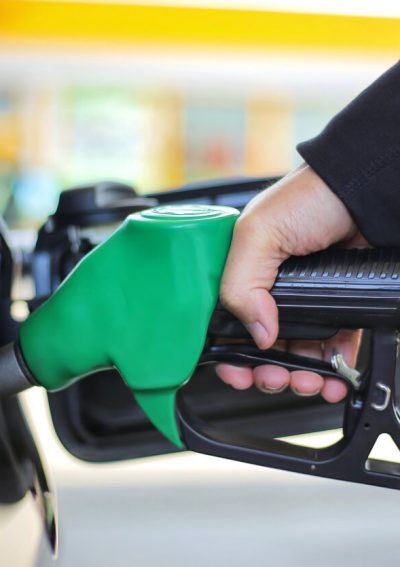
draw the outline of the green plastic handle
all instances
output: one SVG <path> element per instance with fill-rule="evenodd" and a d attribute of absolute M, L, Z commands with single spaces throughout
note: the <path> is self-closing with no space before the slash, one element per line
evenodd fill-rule
<path fill-rule="evenodd" d="M 218 298 L 220 281 L 231 239 L 233 227 L 240 212 L 229 207 L 190 205 L 158 207 L 130 215 L 111 237 L 96 248 L 81 261 L 52 296 L 22 324 L 20 331 L 20 346 L 26 363 L 36 380 L 48 390 L 62 389 L 95 370 L 111 367 L 117 368 L 125 382 L 132 390 L 137 401 L 154 425 L 177 446 L 182 447 L 175 412 L 176 391 L 190 379 L 204 346 L 209 321 Z"/>

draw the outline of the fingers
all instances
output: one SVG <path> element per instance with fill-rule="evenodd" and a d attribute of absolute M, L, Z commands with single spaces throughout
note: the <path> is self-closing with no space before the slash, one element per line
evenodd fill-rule
<path fill-rule="evenodd" d="M 219 363 L 215 368 L 217 374 L 222 381 L 227 384 L 239 390 L 243 390 L 248 388 L 252 386 L 254 382 L 253 372 L 251 368 L 233 366 L 223 363 Z"/>
<path fill-rule="evenodd" d="M 221 283 L 220 298 L 225 307 L 244 323 L 259 348 L 264 349 L 269 348 L 276 341 L 278 333 L 278 311 L 275 301 L 267 290 L 271 288 L 275 280 L 282 258 L 275 253 L 272 245 L 266 243 L 264 230 L 262 237 L 263 244 L 255 244 L 262 239 L 257 234 L 258 230 L 255 224 L 250 227 L 246 226 L 246 218 L 237 220 L 234 232 L 232 244 Z M 266 250 L 270 246 L 270 253 Z"/>
<path fill-rule="evenodd" d="M 216 368 L 217 373 L 224 382 L 237 389 L 246 389 L 254 384 L 259 390 L 270 394 L 279 393 L 290 387 L 294 393 L 304 396 L 311 396 L 319 394 L 329 403 L 336 403 L 344 399 L 348 393 L 348 387 L 343 381 L 329 377 L 323 377 L 313 372 L 303 371 L 296 371 L 290 372 L 285 368 L 274 365 L 263 365 L 252 369 L 233 366 L 226 364 L 219 364 Z M 349 366 L 355 366 L 361 335 L 361 331 L 351 331 L 343 330 L 324 344 L 318 341 L 279 341 L 274 344 L 274 348 L 287 350 L 292 353 L 317 359 L 329 360 L 334 348 L 340 352 Z"/>
<path fill-rule="evenodd" d="M 325 400 L 330 403 L 336 403 L 345 398 L 348 392 L 348 388 L 342 381 L 330 378 L 325 378 L 313 372 L 299 371 L 290 372 L 286 369 L 282 367 L 274 365 L 265 365 L 259 366 L 253 369 L 229 365 L 220 363 L 216 367 L 216 372 L 223 382 L 238 390 L 244 390 L 250 388 L 253 384 L 261 391 L 267 394 L 278 394 L 290 387 L 295 394 L 302 396 L 314 396 L 320 393 Z"/>
<path fill-rule="evenodd" d="M 334 348 L 343 354 L 345 361 L 351 366 L 354 366 L 358 348 L 360 332 L 351 331 L 341 331 L 325 344 L 317 341 L 291 341 L 289 349 L 292 353 L 317 359 L 330 360 L 331 355 Z M 337 403 L 343 400 L 346 396 L 348 392 L 348 386 L 341 380 L 329 377 L 323 377 L 313 372 L 297 371 L 291 373 L 291 387 L 293 391 L 299 395 L 313 395 L 320 394 L 328 403 Z"/>
<path fill-rule="evenodd" d="M 255 368 L 254 367 L 253 374 L 254 383 L 258 389 L 266 393 L 279 393 L 285 390 L 290 385 L 290 372 L 285 368 L 274 365 L 263 365 Z"/>
<path fill-rule="evenodd" d="M 269 292 L 273 285 L 277 275 L 279 266 L 289 254 L 282 252 L 278 231 L 268 219 L 271 213 L 254 215 L 253 210 L 263 199 L 262 193 L 250 205 L 236 222 L 230 249 L 221 283 L 220 298 L 225 307 L 244 323 L 259 348 L 264 349 L 269 348 L 276 340 L 278 333 L 278 312 L 276 304 Z M 265 205 L 259 206 L 262 210 Z"/>
<path fill-rule="evenodd" d="M 298 395 L 305 396 L 312 396 L 316 395 L 320 393 L 324 385 L 324 379 L 319 374 L 312 372 L 299 370 L 291 372 L 291 387 L 292 391 Z"/>
<path fill-rule="evenodd" d="M 279 393 L 289 386 L 296 394 L 304 396 L 311 396 L 316 395 L 323 389 L 324 383 L 323 378 L 314 372 L 300 371 L 296 371 L 290 372 L 285 368 L 274 365 L 263 365 L 253 369 L 253 377 L 255 385 L 262 391 L 269 393 Z M 285 346 L 287 351 L 297 354 L 317 359 L 322 359 L 323 353 L 320 341 L 279 341 L 273 348 Z M 231 371 L 233 375 L 233 366 Z"/>
<path fill-rule="evenodd" d="M 293 371 L 291 374 L 291 387 L 294 393 L 304 396 L 312 396 L 320 393 L 324 385 L 324 381 L 322 377 L 316 373 L 304 371 Z M 291 353 L 316 359 L 323 359 L 323 344 L 319 341 L 305 341 L 298 340 L 288 342 L 288 349 Z"/>
<path fill-rule="evenodd" d="M 289 385 L 290 375 L 286 369 L 273 365 L 265 365 L 259 366 L 253 369 L 229 365 L 230 364 L 221 363 L 216 365 L 215 369 L 218 376 L 227 384 L 237 389 L 244 390 L 254 385 L 262 391 L 266 393 L 277 393 L 282 391 Z M 286 350 L 286 341 L 280 340 L 274 344 L 274 349 L 283 351 Z"/>
<path fill-rule="evenodd" d="M 303 371 L 296 371 L 290 372 L 285 368 L 273 365 L 265 365 L 259 366 L 253 369 L 233 366 L 226 364 L 218 364 L 216 367 L 216 372 L 223 382 L 238 390 L 244 390 L 250 388 L 253 384 L 261 391 L 267 394 L 278 394 L 290 387 L 295 394 L 302 396 L 313 396 L 320 394 L 328 403 L 337 403 L 343 400 L 346 396 L 348 392 L 348 388 L 346 384 L 340 380 L 328 377 L 324 378 L 316 373 Z"/>
<path fill-rule="evenodd" d="M 325 377 L 324 384 L 321 390 L 321 395 L 327 402 L 332 403 L 337 403 L 343 400 L 347 396 L 348 392 L 348 387 L 343 381 L 329 377 Z"/>

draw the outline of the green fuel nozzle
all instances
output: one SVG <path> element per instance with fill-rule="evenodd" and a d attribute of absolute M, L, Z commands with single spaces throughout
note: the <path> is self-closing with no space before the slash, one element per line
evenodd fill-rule
<path fill-rule="evenodd" d="M 132 391 L 137 401 L 154 425 L 177 446 L 182 446 L 175 414 L 175 401 L 177 390 L 190 379 L 203 349 L 210 319 L 218 297 L 220 281 L 231 239 L 234 224 L 239 214 L 236 209 L 221 206 L 176 205 L 158 207 L 130 215 L 111 237 L 96 248 L 81 261 L 52 296 L 21 325 L 19 340 L 20 357 L 34 380 L 48 390 L 52 391 L 64 388 L 93 371 L 114 366 Z"/>
<path fill-rule="evenodd" d="M 399 467 L 394 463 L 371 458 L 371 452 L 382 433 L 389 434 L 395 441 L 399 434 L 398 405 L 395 398 L 400 360 L 399 343 L 400 311 L 400 249 L 329 249 L 309 256 L 288 258 L 280 268 L 271 293 L 279 309 L 279 338 L 291 340 L 328 340 L 340 330 L 367 329 L 370 354 L 366 368 L 350 368 L 339 351 L 333 351 L 330 362 L 272 349 L 259 350 L 239 320 L 217 303 L 220 281 L 238 212 L 232 208 L 194 205 L 190 206 L 162 206 L 129 216 L 113 235 L 85 257 L 54 294 L 21 325 L 19 341 L 0 347 L 0 396 L 11 395 L 35 383 L 51 390 L 63 389 L 85 375 L 103 368 L 115 367 L 153 424 L 176 445 L 207 454 L 291 471 L 400 489 Z M 197 366 L 219 362 L 251 367 L 267 364 L 282 366 L 289 371 L 312 372 L 344 381 L 350 394 L 344 410 L 343 438 L 328 447 L 310 451 L 309 447 L 293 446 L 273 437 L 264 439 L 233 427 L 222 431 L 196 417 L 177 394 L 178 389 L 189 380 Z M 305 422 L 315 431 L 313 417 Z"/>

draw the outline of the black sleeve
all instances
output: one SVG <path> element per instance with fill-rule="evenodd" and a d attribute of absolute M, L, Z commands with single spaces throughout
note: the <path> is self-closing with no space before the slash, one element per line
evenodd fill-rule
<path fill-rule="evenodd" d="M 397 63 L 371 85 L 330 121 L 323 131 L 316 137 L 298 145 L 297 150 L 303 158 L 318 174 L 344 203 L 364 236 L 372 244 L 377 246 L 400 245 L 400 63 Z"/>

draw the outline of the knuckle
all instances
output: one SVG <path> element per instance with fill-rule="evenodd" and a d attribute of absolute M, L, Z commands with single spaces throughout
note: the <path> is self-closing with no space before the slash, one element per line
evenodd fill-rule
<path fill-rule="evenodd" d="M 229 311 L 235 315 L 240 318 L 243 313 L 245 304 L 247 304 L 243 300 L 243 295 L 240 289 L 237 285 L 226 282 L 222 282 L 220 290 L 220 300 L 223 306 Z"/>
<path fill-rule="evenodd" d="M 257 223 L 257 218 L 254 218 L 254 215 L 248 214 L 242 214 L 236 222 L 234 230 L 234 234 L 235 238 L 251 237 L 254 233 L 256 229 Z"/>
<path fill-rule="evenodd" d="M 221 301 L 226 308 L 230 310 L 235 309 L 239 302 L 239 299 L 237 289 L 235 285 L 228 281 L 223 280 L 221 284 L 220 293 L 220 297 Z"/>

